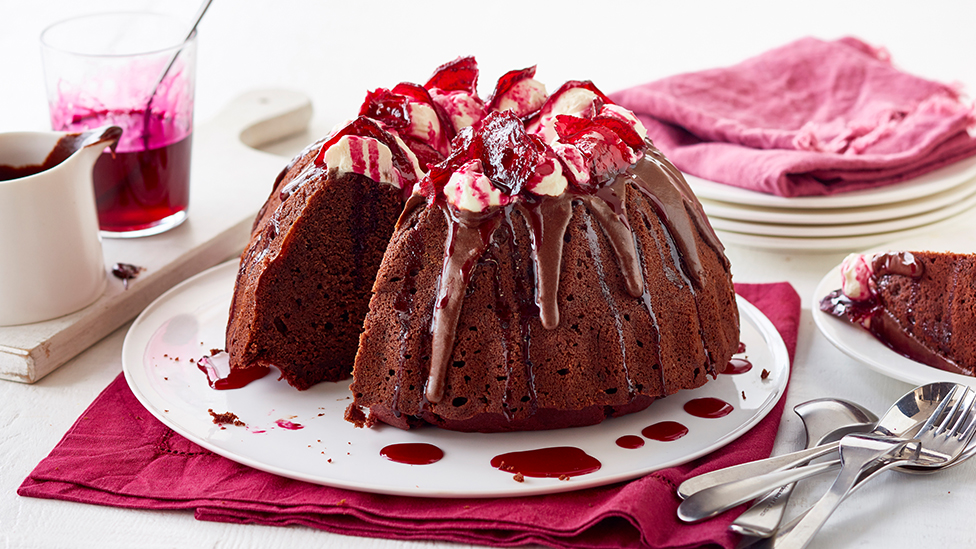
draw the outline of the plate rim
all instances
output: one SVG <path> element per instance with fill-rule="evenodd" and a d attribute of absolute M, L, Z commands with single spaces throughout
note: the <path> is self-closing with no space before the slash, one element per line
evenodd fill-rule
<path fill-rule="evenodd" d="M 725 202 L 786 208 L 836 208 L 842 201 L 846 207 L 877 205 L 909 200 L 938 193 L 966 182 L 976 176 L 976 155 L 957 161 L 909 180 L 877 188 L 823 196 L 786 197 L 754 191 L 712 181 L 682 172 L 697 196 Z"/>
<path fill-rule="evenodd" d="M 894 232 L 865 235 L 838 237 L 785 237 L 750 234 L 715 229 L 722 243 L 766 250 L 815 251 L 853 251 L 880 246 L 884 244 L 937 231 L 945 227 L 953 225 L 972 210 L 965 210 L 945 219 L 936 221 L 930 224 Z"/>
<path fill-rule="evenodd" d="M 710 215 L 709 219 L 715 229 L 743 234 L 771 235 L 782 237 L 807 238 L 835 238 L 876 235 L 909 230 L 930 225 L 962 213 L 976 206 L 976 187 L 972 192 L 947 206 L 918 214 L 904 217 L 871 222 L 852 224 L 810 225 L 767 223 L 756 223 Z"/>
<path fill-rule="evenodd" d="M 122 360 L 125 379 L 136 398 L 145 409 L 164 425 L 202 447 L 226 458 L 250 467 L 284 477 L 326 486 L 378 494 L 419 497 L 454 498 L 458 497 L 477 498 L 514 497 L 559 493 L 607 485 L 638 478 L 655 471 L 683 464 L 724 447 L 752 429 L 774 409 L 777 402 L 785 396 L 791 371 L 788 354 L 784 341 L 769 319 L 753 305 L 740 296 L 736 295 L 741 317 L 748 320 L 763 339 L 770 354 L 771 366 L 777 383 L 764 402 L 748 419 L 699 450 L 648 469 L 632 470 L 587 482 L 586 475 L 574 478 L 574 482 L 534 486 L 513 491 L 513 487 L 505 485 L 502 490 L 492 491 L 488 490 L 475 493 L 431 490 L 416 490 L 335 479 L 326 479 L 300 474 L 241 455 L 193 433 L 160 410 L 144 392 L 139 379 L 148 380 L 142 358 L 146 346 L 134 349 L 141 329 L 156 311 L 187 288 L 206 278 L 218 276 L 221 270 L 237 270 L 237 260 L 233 259 L 206 270 L 180 283 L 161 295 L 142 311 L 130 327 L 123 342 Z M 135 361 L 128 359 L 134 351 L 141 360 Z"/>
<path fill-rule="evenodd" d="M 967 198 L 976 193 L 976 177 L 966 183 L 926 197 L 887 204 L 826 209 L 785 209 L 758 205 L 733 203 L 699 197 L 705 211 L 709 218 L 718 217 L 731 220 L 786 225 L 848 225 L 870 223 L 922 215 Z"/>

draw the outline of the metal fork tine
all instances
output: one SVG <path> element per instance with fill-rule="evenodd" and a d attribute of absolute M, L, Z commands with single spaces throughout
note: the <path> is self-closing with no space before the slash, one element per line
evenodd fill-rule
<path fill-rule="evenodd" d="M 937 406 L 931 415 L 927 419 L 921 427 L 918 433 L 925 433 L 931 431 L 936 423 L 943 421 L 947 416 L 943 415 L 947 406 L 952 402 L 955 406 L 959 401 L 953 398 L 959 386 L 955 385 Z"/>
<path fill-rule="evenodd" d="M 936 435 L 946 434 L 948 436 L 957 429 L 960 423 L 969 412 L 963 408 L 964 403 L 968 398 L 968 396 L 971 391 L 967 386 L 963 393 L 959 398 L 955 399 L 951 408 L 934 433 Z"/>
<path fill-rule="evenodd" d="M 976 432 L 976 391 L 972 391 L 971 389 L 967 389 L 968 405 L 964 418 L 960 419 L 960 423 L 956 428 L 959 440 L 970 440 Z M 965 425 L 963 428 L 963 419 L 965 420 Z"/>

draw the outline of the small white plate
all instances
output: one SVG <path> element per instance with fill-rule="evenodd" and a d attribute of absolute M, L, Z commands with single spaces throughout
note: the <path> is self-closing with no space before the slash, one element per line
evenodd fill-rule
<path fill-rule="evenodd" d="M 740 298 L 741 334 L 753 370 L 741 375 L 720 375 L 699 389 L 683 391 L 653 403 L 647 410 L 588 427 L 532 432 L 484 434 L 452 432 L 431 427 L 405 431 L 382 425 L 372 429 L 356 429 L 342 418 L 350 399 L 347 382 L 320 384 L 299 393 L 272 374 L 240 389 L 219 392 L 209 388 L 205 375 L 189 362 L 223 345 L 226 318 L 238 264 L 234 260 L 204 272 L 169 290 L 148 307 L 133 323 L 123 345 L 123 369 L 130 388 L 142 404 L 163 423 L 190 440 L 218 454 L 257 469 L 308 482 L 384 494 L 437 497 L 505 497 L 562 492 L 619 482 L 692 460 L 728 444 L 757 424 L 783 395 L 790 372 L 786 347 L 770 321 L 750 304 Z M 562 481 L 552 478 L 526 478 L 524 483 L 514 482 L 511 474 L 490 467 L 491 458 L 502 453 L 558 446 L 575 446 L 602 462 L 601 470 Z M 438 446 L 446 453 L 442 461 L 429 465 L 406 465 L 381 458 L 380 450 L 391 443 L 424 442 Z M 646 440 L 644 446 L 635 450 L 618 447 L 615 442 L 622 435 L 640 435 L 642 428 L 667 419 L 687 425 L 690 434 L 671 443 Z M 735 411 L 717 420 L 692 417 L 682 407 L 689 400 L 702 397 L 717 397 L 733 405 Z M 235 413 L 247 426 L 222 428 L 214 424 L 208 411 Z M 304 426 L 299 430 L 284 429 L 275 422 L 283 420 Z M 767 380 L 760 379 L 764 370 L 770 372 Z"/>
<path fill-rule="evenodd" d="M 849 208 L 901 202 L 931 195 L 944 191 L 968 181 L 976 176 L 976 155 L 949 165 L 919 177 L 903 182 L 874 189 L 837 194 L 838 195 L 801 197 L 790 198 L 752 191 L 729 185 L 713 182 L 695 176 L 684 174 L 697 196 L 707 199 L 753 206 L 799 209 L 830 208 Z"/>
<path fill-rule="evenodd" d="M 771 236 L 811 238 L 828 238 L 881 234 L 890 234 L 894 232 L 930 225 L 970 209 L 976 204 L 976 192 L 942 208 L 918 215 L 867 223 L 824 225 L 807 225 L 760 223 L 726 219 L 721 217 L 708 215 L 713 228 L 722 231 Z"/>
<path fill-rule="evenodd" d="M 919 215 L 949 206 L 967 198 L 976 193 L 976 178 L 949 190 L 928 196 L 901 202 L 856 208 L 818 209 L 785 209 L 721 202 L 699 197 L 705 212 L 710 218 L 717 217 L 754 223 L 770 223 L 790 225 L 847 225 L 883 221 Z"/>
<path fill-rule="evenodd" d="M 839 264 L 827 273 L 818 285 L 813 295 L 812 311 L 815 323 L 822 334 L 838 349 L 872 369 L 892 378 L 917 386 L 933 382 L 948 381 L 976 387 L 976 378 L 944 371 L 910 359 L 894 351 L 876 338 L 867 330 L 819 310 L 820 299 L 839 288 L 841 280 Z M 928 250 L 935 251 L 951 251 L 961 253 L 976 253 L 976 239 L 966 231 L 935 234 L 890 243 L 881 248 L 876 248 L 863 252 Z"/>

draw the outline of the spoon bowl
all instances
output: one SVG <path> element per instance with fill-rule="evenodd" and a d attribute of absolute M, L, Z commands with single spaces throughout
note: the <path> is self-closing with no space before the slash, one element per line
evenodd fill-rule
<path fill-rule="evenodd" d="M 847 434 L 870 431 L 878 421 L 878 417 L 870 411 L 855 403 L 835 398 L 822 398 L 801 403 L 794 407 L 794 411 L 801 419 L 804 425 L 806 437 L 806 449 L 838 440 Z M 759 499 L 730 525 L 729 529 L 744 536 L 767 537 L 775 533 L 783 519 L 794 485 L 787 484 L 766 494 Z"/>
<path fill-rule="evenodd" d="M 794 411 L 801 419 L 804 425 L 806 434 L 806 447 L 812 447 L 835 441 L 850 433 L 869 431 L 876 425 L 879 419 L 875 414 L 860 405 L 846 400 L 834 398 L 821 398 L 799 404 L 794 407 Z"/>

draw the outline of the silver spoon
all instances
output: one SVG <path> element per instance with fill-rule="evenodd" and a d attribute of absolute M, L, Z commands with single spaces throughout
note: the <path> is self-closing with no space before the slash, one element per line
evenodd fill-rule
<path fill-rule="evenodd" d="M 855 403 L 835 398 L 821 398 L 802 403 L 794 407 L 794 411 L 801 419 L 804 425 L 806 436 L 806 448 L 810 448 L 838 440 L 847 434 L 870 431 L 878 421 L 878 417 L 870 411 Z M 745 536 L 768 537 L 776 532 L 784 516 L 787 504 L 795 483 L 782 486 L 766 494 L 758 500 L 729 526 L 730 530 Z"/>
<path fill-rule="evenodd" d="M 784 470 L 836 450 L 840 443 L 832 442 L 812 449 L 793 453 L 793 459 L 779 462 L 783 465 L 764 475 L 755 472 L 745 477 L 736 474 L 734 482 L 716 481 L 716 478 L 710 478 L 711 483 L 700 483 L 697 490 L 688 496 L 678 508 L 678 517 L 685 522 L 698 522 L 760 496 L 775 487 L 797 481 L 814 473 L 826 471 L 825 465 L 810 466 L 804 471 L 794 471 Z M 912 436 L 935 409 L 941 400 L 951 393 L 956 383 L 940 382 L 921 386 L 906 394 L 893 404 L 870 433 L 892 437 Z M 750 465 L 770 460 L 761 460 L 742 465 Z M 679 486 L 679 492 L 689 480 Z M 702 475 L 688 480 L 701 479 Z M 753 477 L 755 473 L 762 477 Z"/>
<path fill-rule="evenodd" d="M 173 66 L 176 60 L 183 49 L 183 45 L 193 36 L 202 18 L 212 2 L 212 0 L 204 0 L 192 20 L 193 24 L 177 51 L 173 54 L 165 68 L 157 78 L 147 101 L 144 113 L 144 129 L 143 133 L 144 149 L 149 150 L 149 123 L 151 118 L 150 114 L 153 102 L 159 87 L 166 76 Z"/>

